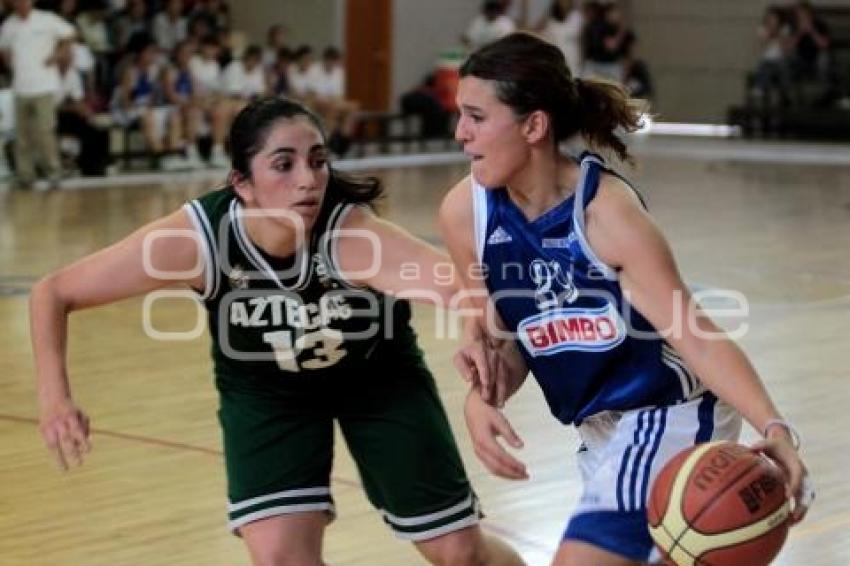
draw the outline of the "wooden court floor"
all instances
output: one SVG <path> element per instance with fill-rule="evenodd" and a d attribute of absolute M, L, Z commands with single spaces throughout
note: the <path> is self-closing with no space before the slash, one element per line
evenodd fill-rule
<path fill-rule="evenodd" d="M 225 531 L 223 466 L 206 337 L 186 343 L 154 342 L 142 332 L 140 299 L 74 315 L 71 322 L 70 369 L 77 400 L 92 416 L 94 450 L 85 466 L 65 475 L 55 470 L 37 435 L 33 376 L 26 316 L 27 289 L 41 274 L 119 238 L 147 220 L 165 214 L 211 186 L 185 180 L 164 186 L 121 187 L 48 193 L 0 192 L 0 566 L 232 565 L 249 563 L 240 542 Z M 750 301 L 749 329 L 741 340 L 780 405 L 804 435 L 806 456 L 819 489 L 818 500 L 806 523 L 796 528 L 776 564 L 813 566 L 850 564 L 850 384 L 848 380 L 850 311 L 850 166 L 750 164 L 650 157 L 632 174 L 671 241 L 686 279 L 698 289 L 737 289 Z M 460 413 L 465 389 L 450 365 L 455 341 L 438 337 L 439 319 L 431 309 L 418 308 L 417 326 L 475 487 L 487 513 L 484 528 L 513 544 L 531 564 L 547 564 L 580 489 L 574 464 L 575 434 L 550 419 L 536 385 L 531 380 L 509 405 L 508 413 L 527 445 L 518 455 L 529 464 L 531 480 L 517 484 L 490 477 L 473 456 Z M 340 516 L 327 531 L 326 558 L 330 565 L 395 565 L 420 563 L 412 548 L 392 536 L 364 498 L 357 473 L 342 443 L 338 443 L 333 489 Z M 379 172 L 390 189 L 385 214 L 420 236 L 436 241 L 433 218 L 445 189 L 465 172 L 462 166 L 446 166 Z M 194 323 L 195 308 L 185 301 L 158 308 L 153 321 L 159 329 L 185 329 Z M 735 326 L 743 321 L 724 319 L 721 323 Z"/>

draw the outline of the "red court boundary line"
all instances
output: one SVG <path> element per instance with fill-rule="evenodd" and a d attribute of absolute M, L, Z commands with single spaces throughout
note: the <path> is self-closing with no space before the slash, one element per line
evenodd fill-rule
<path fill-rule="evenodd" d="M 217 457 L 223 457 L 222 451 L 195 445 L 156 438 L 96 428 L 92 428 L 90 433 L 155 446 L 169 448 L 182 451 L 194 452 Z M 540 542 L 525 537 L 509 529 L 495 525 L 488 521 L 481 523 L 482 528 L 492 533 L 536 551 L 551 553 L 554 551 L 549 547 Z M 0 420 L 25 425 L 38 427 L 38 419 L 7 414 L 0 414 Z M 331 481 L 350 487 L 362 488 L 361 484 L 355 481 L 333 476 Z"/>
<path fill-rule="evenodd" d="M 96 428 L 92 428 L 90 433 L 155 446 L 169 448 L 177 450 L 199 453 L 212 456 L 223 457 L 222 451 L 215 449 L 162 439 Z M 0 420 L 22 424 L 32 425 L 37 427 L 39 423 L 37 419 L 29 417 L 24 417 L 5 414 L 0 414 Z M 332 480 L 343 485 L 360 488 L 361 484 L 355 481 L 333 476 Z"/>

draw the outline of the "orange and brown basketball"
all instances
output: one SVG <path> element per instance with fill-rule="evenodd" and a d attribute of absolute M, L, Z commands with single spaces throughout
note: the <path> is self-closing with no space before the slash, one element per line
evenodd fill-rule
<path fill-rule="evenodd" d="M 783 475 L 777 466 L 765 457 L 744 446 L 729 442 L 716 442 L 697 445 L 681 452 L 666 464 L 653 484 L 648 505 L 649 530 L 667 564 L 703 566 L 767 565 L 778 553 L 787 537 L 790 506 L 786 497 Z"/>

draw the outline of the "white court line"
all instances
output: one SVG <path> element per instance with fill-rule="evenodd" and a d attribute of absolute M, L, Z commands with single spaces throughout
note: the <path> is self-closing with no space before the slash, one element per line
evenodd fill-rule
<path fill-rule="evenodd" d="M 850 166 L 850 144 L 837 144 L 726 139 L 735 130 L 723 125 L 702 124 L 653 123 L 649 135 L 642 133 L 628 136 L 629 148 L 636 156 L 685 157 L 701 161 L 721 161 L 801 165 L 799 164 Z M 208 169 L 199 171 L 127 173 L 106 177 L 80 177 L 63 180 L 61 188 L 72 190 L 102 188 L 118 184 L 128 186 L 188 183 L 224 184 L 228 169 Z M 463 164 L 469 160 L 463 153 L 454 151 L 444 152 L 369 156 L 371 157 L 342 159 L 334 162 L 334 166 L 341 171 L 360 171 L 397 168 Z M 9 189 L 11 180 L 0 181 L 0 191 Z M 47 187 L 43 181 L 36 187 Z"/>

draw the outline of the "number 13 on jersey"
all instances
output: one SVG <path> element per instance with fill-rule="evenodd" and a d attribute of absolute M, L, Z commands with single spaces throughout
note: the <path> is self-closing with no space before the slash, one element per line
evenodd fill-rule
<path fill-rule="evenodd" d="M 274 352 L 276 361 L 281 370 L 292 372 L 298 372 L 302 369 L 312 370 L 325 368 L 337 364 L 348 352 L 342 347 L 343 335 L 339 330 L 324 328 L 319 330 L 300 335 L 293 341 L 293 332 L 288 330 L 264 333 L 263 338 L 264 342 L 270 344 Z M 309 351 L 309 356 L 299 363 L 297 359 L 300 353 Z"/>

